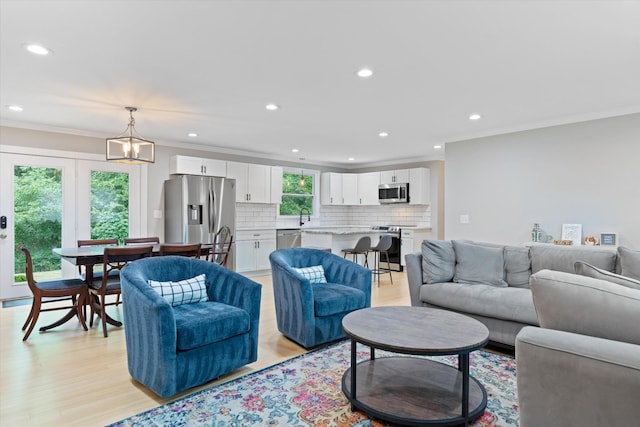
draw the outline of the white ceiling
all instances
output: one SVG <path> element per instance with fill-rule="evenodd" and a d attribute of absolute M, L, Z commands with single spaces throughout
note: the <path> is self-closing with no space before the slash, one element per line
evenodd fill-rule
<path fill-rule="evenodd" d="M 433 145 L 469 138 L 630 113 L 640 112 L 640 2 L 636 1 L 220 1 L 55 1 L 0 0 L 0 124 L 103 137 L 115 136 L 125 130 L 128 119 L 124 106 L 135 106 L 136 131 L 159 144 L 197 143 L 223 151 L 279 159 L 348 168 L 444 158 L 443 150 L 434 150 Z M 25 51 L 24 43 L 39 42 L 54 52 L 41 58 Z M 357 78 L 355 72 L 366 65 L 375 72 L 369 79 Z M 272 101 L 282 107 L 272 113 L 263 107 Z M 18 113 L 4 107 L 19 104 L 25 110 Z M 471 112 L 483 115 L 480 121 L 467 120 Z M 196 139 L 186 136 L 192 130 L 200 135 Z M 383 139 L 377 134 L 386 130 L 390 135 Z"/>

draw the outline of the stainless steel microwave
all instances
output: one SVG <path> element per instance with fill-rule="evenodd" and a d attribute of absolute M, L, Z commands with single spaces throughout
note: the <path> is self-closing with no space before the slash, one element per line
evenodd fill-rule
<path fill-rule="evenodd" d="M 394 183 L 392 184 L 383 184 L 379 185 L 378 191 L 378 195 L 379 203 L 383 204 L 398 203 L 409 203 L 409 183 Z"/>

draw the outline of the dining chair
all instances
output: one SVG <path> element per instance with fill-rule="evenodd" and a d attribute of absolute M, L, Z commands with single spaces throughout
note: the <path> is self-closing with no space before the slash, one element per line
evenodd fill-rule
<path fill-rule="evenodd" d="M 161 244 L 159 250 L 159 256 L 172 255 L 184 256 L 188 257 L 199 258 L 201 254 L 201 243 L 195 244 Z"/>
<path fill-rule="evenodd" d="M 119 304 L 117 302 L 107 303 L 105 298 L 109 295 L 115 295 L 119 296 L 121 292 L 120 280 L 113 280 L 109 278 L 110 271 L 120 271 L 129 263 L 139 259 L 151 256 L 152 252 L 152 245 L 134 245 L 132 246 L 110 247 L 105 247 L 103 258 L 103 267 L 102 280 L 98 283 L 94 282 L 89 284 L 90 308 L 91 308 L 90 319 L 90 326 L 93 326 L 93 320 L 96 313 L 100 316 L 102 322 L 104 338 L 108 336 L 107 327 L 107 322 L 111 323 L 116 326 L 121 326 L 121 323 L 109 318 L 105 310 L 106 306 Z"/>
<path fill-rule="evenodd" d="M 210 254 L 210 261 L 223 266 L 226 268 L 227 264 L 231 246 L 233 241 L 233 236 L 231 233 L 231 229 L 227 226 L 222 226 L 219 231 L 215 234 L 214 239 L 213 245 Z"/>
<path fill-rule="evenodd" d="M 389 254 L 388 252 L 392 245 L 393 241 L 393 237 L 390 235 L 383 235 L 380 239 L 377 245 L 370 248 L 370 251 L 374 253 L 374 267 L 372 271 L 374 278 L 377 277 L 378 287 L 380 286 L 380 277 L 381 273 L 389 273 L 391 284 L 393 284 L 393 281 L 391 271 L 389 264 Z M 383 253 L 386 259 L 387 267 L 385 268 L 380 268 L 381 257 Z"/>
<path fill-rule="evenodd" d="M 31 255 L 28 249 L 24 246 L 20 248 L 26 258 L 26 266 L 25 271 L 29 288 L 33 295 L 33 299 L 32 306 L 26 321 L 22 328 L 23 331 L 27 329 L 22 341 L 27 340 L 38 320 L 40 313 L 46 311 L 65 310 L 69 310 L 68 314 L 59 320 L 49 325 L 40 328 L 41 332 L 56 327 L 77 316 L 85 331 L 88 330 L 82 310 L 83 307 L 88 297 L 88 290 L 87 285 L 83 280 L 77 279 L 62 279 L 58 280 L 37 282 L 34 278 L 33 273 L 33 265 Z M 69 299 L 72 305 L 58 306 L 47 308 L 42 308 L 42 304 L 47 303 L 64 301 Z"/>
<path fill-rule="evenodd" d="M 77 247 L 100 246 L 117 246 L 119 243 L 117 238 L 113 238 L 109 239 L 93 239 L 77 240 Z M 81 279 L 85 281 L 87 280 L 86 270 L 86 266 L 78 265 L 79 274 Z M 102 271 L 93 271 L 93 280 L 102 280 Z M 85 268 L 85 271 L 82 269 Z"/>
<path fill-rule="evenodd" d="M 139 238 L 125 238 L 124 240 L 124 244 L 125 246 L 132 245 L 143 245 L 156 244 L 160 244 L 160 242 L 159 237 L 141 237 Z"/>
<path fill-rule="evenodd" d="M 364 261 L 363 265 L 368 268 L 368 253 L 371 248 L 371 238 L 368 236 L 363 236 L 357 241 L 356 245 L 352 248 L 342 249 L 343 254 L 344 252 L 343 258 L 346 258 L 347 254 L 352 255 L 353 261 L 357 263 L 357 255 L 364 255 Z"/>

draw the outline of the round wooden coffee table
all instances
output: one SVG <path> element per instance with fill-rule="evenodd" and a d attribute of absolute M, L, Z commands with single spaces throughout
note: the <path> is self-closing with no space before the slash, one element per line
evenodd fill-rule
<path fill-rule="evenodd" d="M 469 354 L 485 345 L 488 341 L 489 331 L 483 324 L 473 318 L 445 310 L 417 307 L 374 307 L 353 312 L 344 317 L 342 323 L 343 329 L 351 341 L 351 367 L 343 374 L 342 389 L 354 409 L 359 409 L 373 417 L 399 424 L 415 426 L 448 426 L 464 424 L 479 417 L 486 407 L 487 397 L 484 387 L 474 378 L 469 375 Z M 402 354 L 417 355 L 458 355 L 458 368 L 423 358 L 400 356 L 375 358 L 375 348 Z M 357 342 L 370 346 L 370 359 L 357 363 Z"/>

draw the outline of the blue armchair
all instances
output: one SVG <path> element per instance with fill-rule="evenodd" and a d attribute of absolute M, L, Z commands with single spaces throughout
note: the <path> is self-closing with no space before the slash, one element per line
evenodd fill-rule
<path fill-rule="evenodd" d="M 355 310 L 370 307 L 372 275 L 370 270 L 341 257 L 322 250 L 306 248 L 291 248 L 274 251 L 270 254 L 276 314 L 278 329 L 282 334 L 306 348 L 312 347 L 345 337 L 342 327 L 342 320 L 345 315 Z M 327 283 L 315 283 L 294 268 L 303 268 L 321 265 Z"/>
<path fill-rule="evenodd" d="M 173 395 L 192 387 L 202 384 L 257 360 L 259 319 L 261 296 L 261 285 L 219 265 L 204 260 L 175 256 L 164 256 L 138 260 L 126 266 L 121 273 L 121 281 L 128 368 L 132 377 L 163 398 Z M 176 282 L 195 277 L 202 274 L 206 274 L 205 287 L 201 285 L 202 296 L 201 302 L 185 303 L 180 305 L 170 304 L 171 295 L 162 297 L 147 281 Z M 164 289 L 181 289 L 172 287 Z"/>

